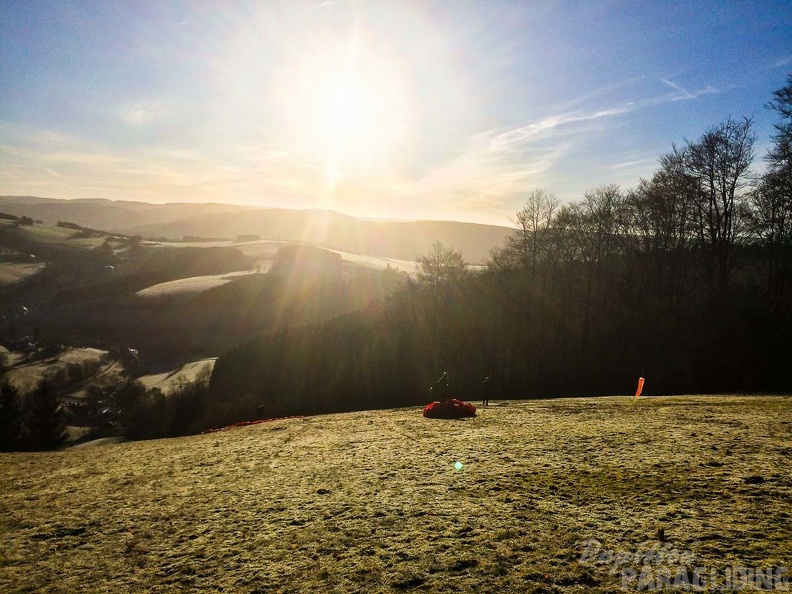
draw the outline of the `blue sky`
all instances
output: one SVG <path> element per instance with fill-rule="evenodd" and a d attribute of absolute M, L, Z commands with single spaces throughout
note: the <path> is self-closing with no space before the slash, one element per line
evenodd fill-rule
<path fill-rule="evenodd" d="M 218 202 L 298 208 L 329 208 L 362 217 L 450 219 L 508 225 L 529 191 L 540 187 L 565 201 L 581 198 L 587 189 L 612 182 L 628 188 L 656 170 L 658 156 L 729 117 L 754 117 L 757 137 L 755 169 L 760 170 L 776 116 L 762 107 L 792 72 L 792 4 L 787 1 L 524 1 L 410 0 L 158 1 L 3 0 L 0 11 L 0 193 L 69 198 L 99 197 L 157 202 Z"/>

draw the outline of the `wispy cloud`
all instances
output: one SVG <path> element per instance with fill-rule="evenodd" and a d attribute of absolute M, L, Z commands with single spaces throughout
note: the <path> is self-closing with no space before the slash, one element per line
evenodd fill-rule
<path fill-rule="evenodd" d="M 471 136 L 464 150 L 456 157 L 439 166 L 421 178 L 399 188 L 400 192 L 417 200 L 431 195 L 439 209 L 444 202 L 447 212 L 488 208 L 493 212 L 513 207 L 515 200 L 531 189 L 541 186 L 556 192 L 556 185 L 568 187 L 573 181 L 569 176 L 582 175 L 585 168 L 619 178 L 618 183 L 632 183 L 653 168 L 657 162 L 657 154 L 645 152 L 640 154 L 615 151 L 610 155 L 594 139 L 622 124 L 621 116 L 678 101 L 694 101 L 706 95 L 719 93 L 723 90 L 708 86 L 691 90 L 669 79 L 659 79 L 671 92 L 652 93 L 642 98 L 624 97 L 624 89 L 643 81 L 652 81 L 647 77 L 638 77 L 606 86 L 564 104 L 579 107 L 553 113 L 521 126 L 505 129 L 494 129 Z M 574 158 L 582 164 L 578 173 L 568 170 L 567 163 Z M 607 95 L 619 93 L 609 105 Z M 581 106 L 587 103 L 593 104 L 587 108 Z"/>
<path fill-rule="evenodd" d="M 772 69 L 784 67 L 792 65 L 792 54 L 787 56 L 779 59 L 772 63 L 771 66 Z"/>
<path fill-rule="evenodd" d="M 548 116 L 537 122 L 495 135 L 490 141 L 493 147 L 506 148 L 513 145 L 518 145 L 548 137 L 548 133 L 566 125 L 595 120 L 614 116 L 631 111 L 631 106 L 624 105 L 616 107 L 589 112 L 573 112 Z"/>
<path fill-rule="evenodd" d="M 722 92 L 720 90 L 708 85 L 707 87 L 691 92 L 679 84 L 664 78 L 660 78 L 659 80 L 666 85 L 672 88 L 677 93 L 673 93 L 660 98 L 660 102 L 664 102 L 663 99 L 666 99 L 670 101 L 691 100 L 695 100 L 702 96 Z M 649 102 L 652 104 L 656 102 Z"/>
<path fill-rule="evenodd" d="M 673 89 L 679 93 L 681 99 L 693 99 L 697 97 L 685 89 L 680 85 L 674 82 L 664 78 L 661 78 L 660 81 Z"/>
<path fill-rule="evenodd" d="M 560 104 L 559 109 L 566 111 L 577 105 L 583 104 L 589 102 L 593 99 L 609 95 L 617 91 L 622 92 L 627 88 L 631 87 L 647 79 L 646 75 L 634 77 L 624 80 L 608 84 L 586 93 L 569 101 Z"/>
<path fill-rule="evenodd" d="M 414 204 L 431 202 L 437 216 L 450 216 L 454 213 L 467 212 L 488 213 L 492 220 L 501 219 L 512 210 L 515 198 L 536 187 L 541 187 L 551 171 L 583 141 L 591 123 L 612 118 L 630 110 L 626 106 L 588 111 L 579 110 L 547 116 L 529 124 L 511 129 L 494 129 L 471 136 L 462 151 L 454 158 L 449 160 L 417 179 L 402 181 L 394 191 Z"/>
<path fill-rule="evenodd" d="M 655 164 L 658 162 L 658 155 L 654 155 L 646 158 L 618 161 L 611 164 L 608 168 L 612 171 L 620 171 L 640 168 L 644 168 L 648 165 Z"/>

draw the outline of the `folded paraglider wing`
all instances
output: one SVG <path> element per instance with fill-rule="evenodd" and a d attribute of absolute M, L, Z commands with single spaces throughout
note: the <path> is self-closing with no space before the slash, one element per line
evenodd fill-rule
<path fill-rule="evenodd" d="M 423 416 L 427 418 L 452 419 L 470 417 L 476 416 L 476 408 L 473 404 L 466 403 L 457 399 L 451 399 L 442 402 L 436 401 L 429 404 L 423 410 Z"/>

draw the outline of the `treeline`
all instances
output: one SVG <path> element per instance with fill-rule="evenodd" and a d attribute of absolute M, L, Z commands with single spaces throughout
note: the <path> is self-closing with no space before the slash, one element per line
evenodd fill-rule
<path fill-rule="evenodd" d="M 5 353 L 0 353 L 0 451 L 28 450 L 33 451 L 56 449 L 65 443 L 68 437 L 67 425 L 74 415 L 63 402 L 62 393 L 82 382 L 96 375 L 102 366 L 102 361 L 92 360 L 79 363 L 69 363 L 51 370 L 30 390 L 21 390 L 7 378 L 9 370 L 8 357 Z M 23 362 L 30 363 L 36 360 L 45 360 L 57 355 L 63 349 L 59 345 L 49 344 L 38 344 L 35 350 L 27 355 Z"/>
<path fill-rule="evenodd" d="M 188 435 L 198 433 L 207 427 L 207 418 L 214 409 L 213 404 L 208 397 L 209 370 L 205 369 L 201 371 L 195 379 L 188 381 L 180 377 L 166 394 L 158 388 L 146 389 L 141 382 L 130 379 L 117 386 L 108 386 L 104 394 L 93 394 L 94 398 L 101 396 L 103 402 L 109 403 L 110 420 L 116 432 L 129 439 L 148 439 Z M 256 411 L 245 410 L 244 414 Z"/>
<path fill-rule="evenodd" d="M 82 427 L 87 420 L 93 424 L 88 434 L 92 438 L 117 435 L 130 439 L 147 439 L 185 435 L 198 433 L 207 427 L 210 419 L 226 416 L 253 418 L 257 411 L 258 404 L 248 403 L 248 407 L 241 407 L 238 402 L 234 411 L 227 411 L 226 404 L 210 399 L 208 389 L 209 371 L 204 369 L 193 381 L 178 379 L 168 394 L 157 388 L 147 389 L 142 383 L 131 378 L 124 378 L 115 384 L 102 384 L 89 387 L 87 398 L 77 406 L 74 402 L 64 404 L 56 379 L 49 378 L 40 381 L 34 389 L 23 393 L 11 382 L 0 380 L 0 451 L 40 451 L 56 449 L 64 445 L 68 439 L 67 425 L 76 422 Z"/>
<path fill-rule="evenodd" d="M 34 221 L 31 217 L 25 216 L 18 216 L 0 212 L 0 220 L 5 220 L 14 221 L 18 225 L 32 225 L 36 222 L 41 223 L 41 221 Z"/>
<path fill-rule="evenodd" d="M 86 227 L 67 221 L 57 221 L 56 226 L 61 228 L 68 229 L 84 233 L 84 236 L 97 236 L 114 237 L 118 238 L 117 234 L 113 234 L 106 231 L 99 230 Z"/>
<path fill-rule="evenodd" d="M 47 450 L 59 447 L 66 439 L 67 435 L 63 408 L 55 392 L 48 381 L 42 380 L 35 389 L 26 394 L 21 394 L 17 387 L 7 381 L 0 381 L 0 451 L 27 450 Z"/>
<path fill-rule="evenodd" d="M 640 374 L 646 377 L 646 394 L 733 391 L 782 391 L 792 389 L 792 372 L 787 359 L 792 346 L 792 168 L 790 161 L 792 130 L 792 76 L 785 88 L 777 91 L 768 106 L 781 116 L 763 176 L 752 175 L 755 137 L 750 119 L 727 119 L 661 157 L 659 171 L 630 190 L 608 185 L 589 191 L 581 200 L 564 205 L 543 190 L 531 193 L 515 219 L 517 228 L 481 273 L 469 274 L 459 253 L 439 245 L 421 259 L 418 280 L 391 298 L 377 314 L 347 316 L 321 326 L 286 329 L 239 346 L 218 360 L 211 386 L 215 398 L 262 400 L 271 416 L 424 403 L 432 380 L 445 370 L 450 373 L 452 394 L 469 399 L 479 398 L 484 377 L 492 374 L 498 396 L 517 398 L 631 393 Z"/>

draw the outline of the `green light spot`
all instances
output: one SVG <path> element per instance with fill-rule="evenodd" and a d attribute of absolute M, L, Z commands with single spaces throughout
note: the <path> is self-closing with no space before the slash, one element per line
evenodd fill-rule
<path fill-rule="evenodd" d="M 454 469 L 458 471 L 462 470 L 463 466 L 463 463 L 459 461 L 456 461 L 454 464 Z"/>

